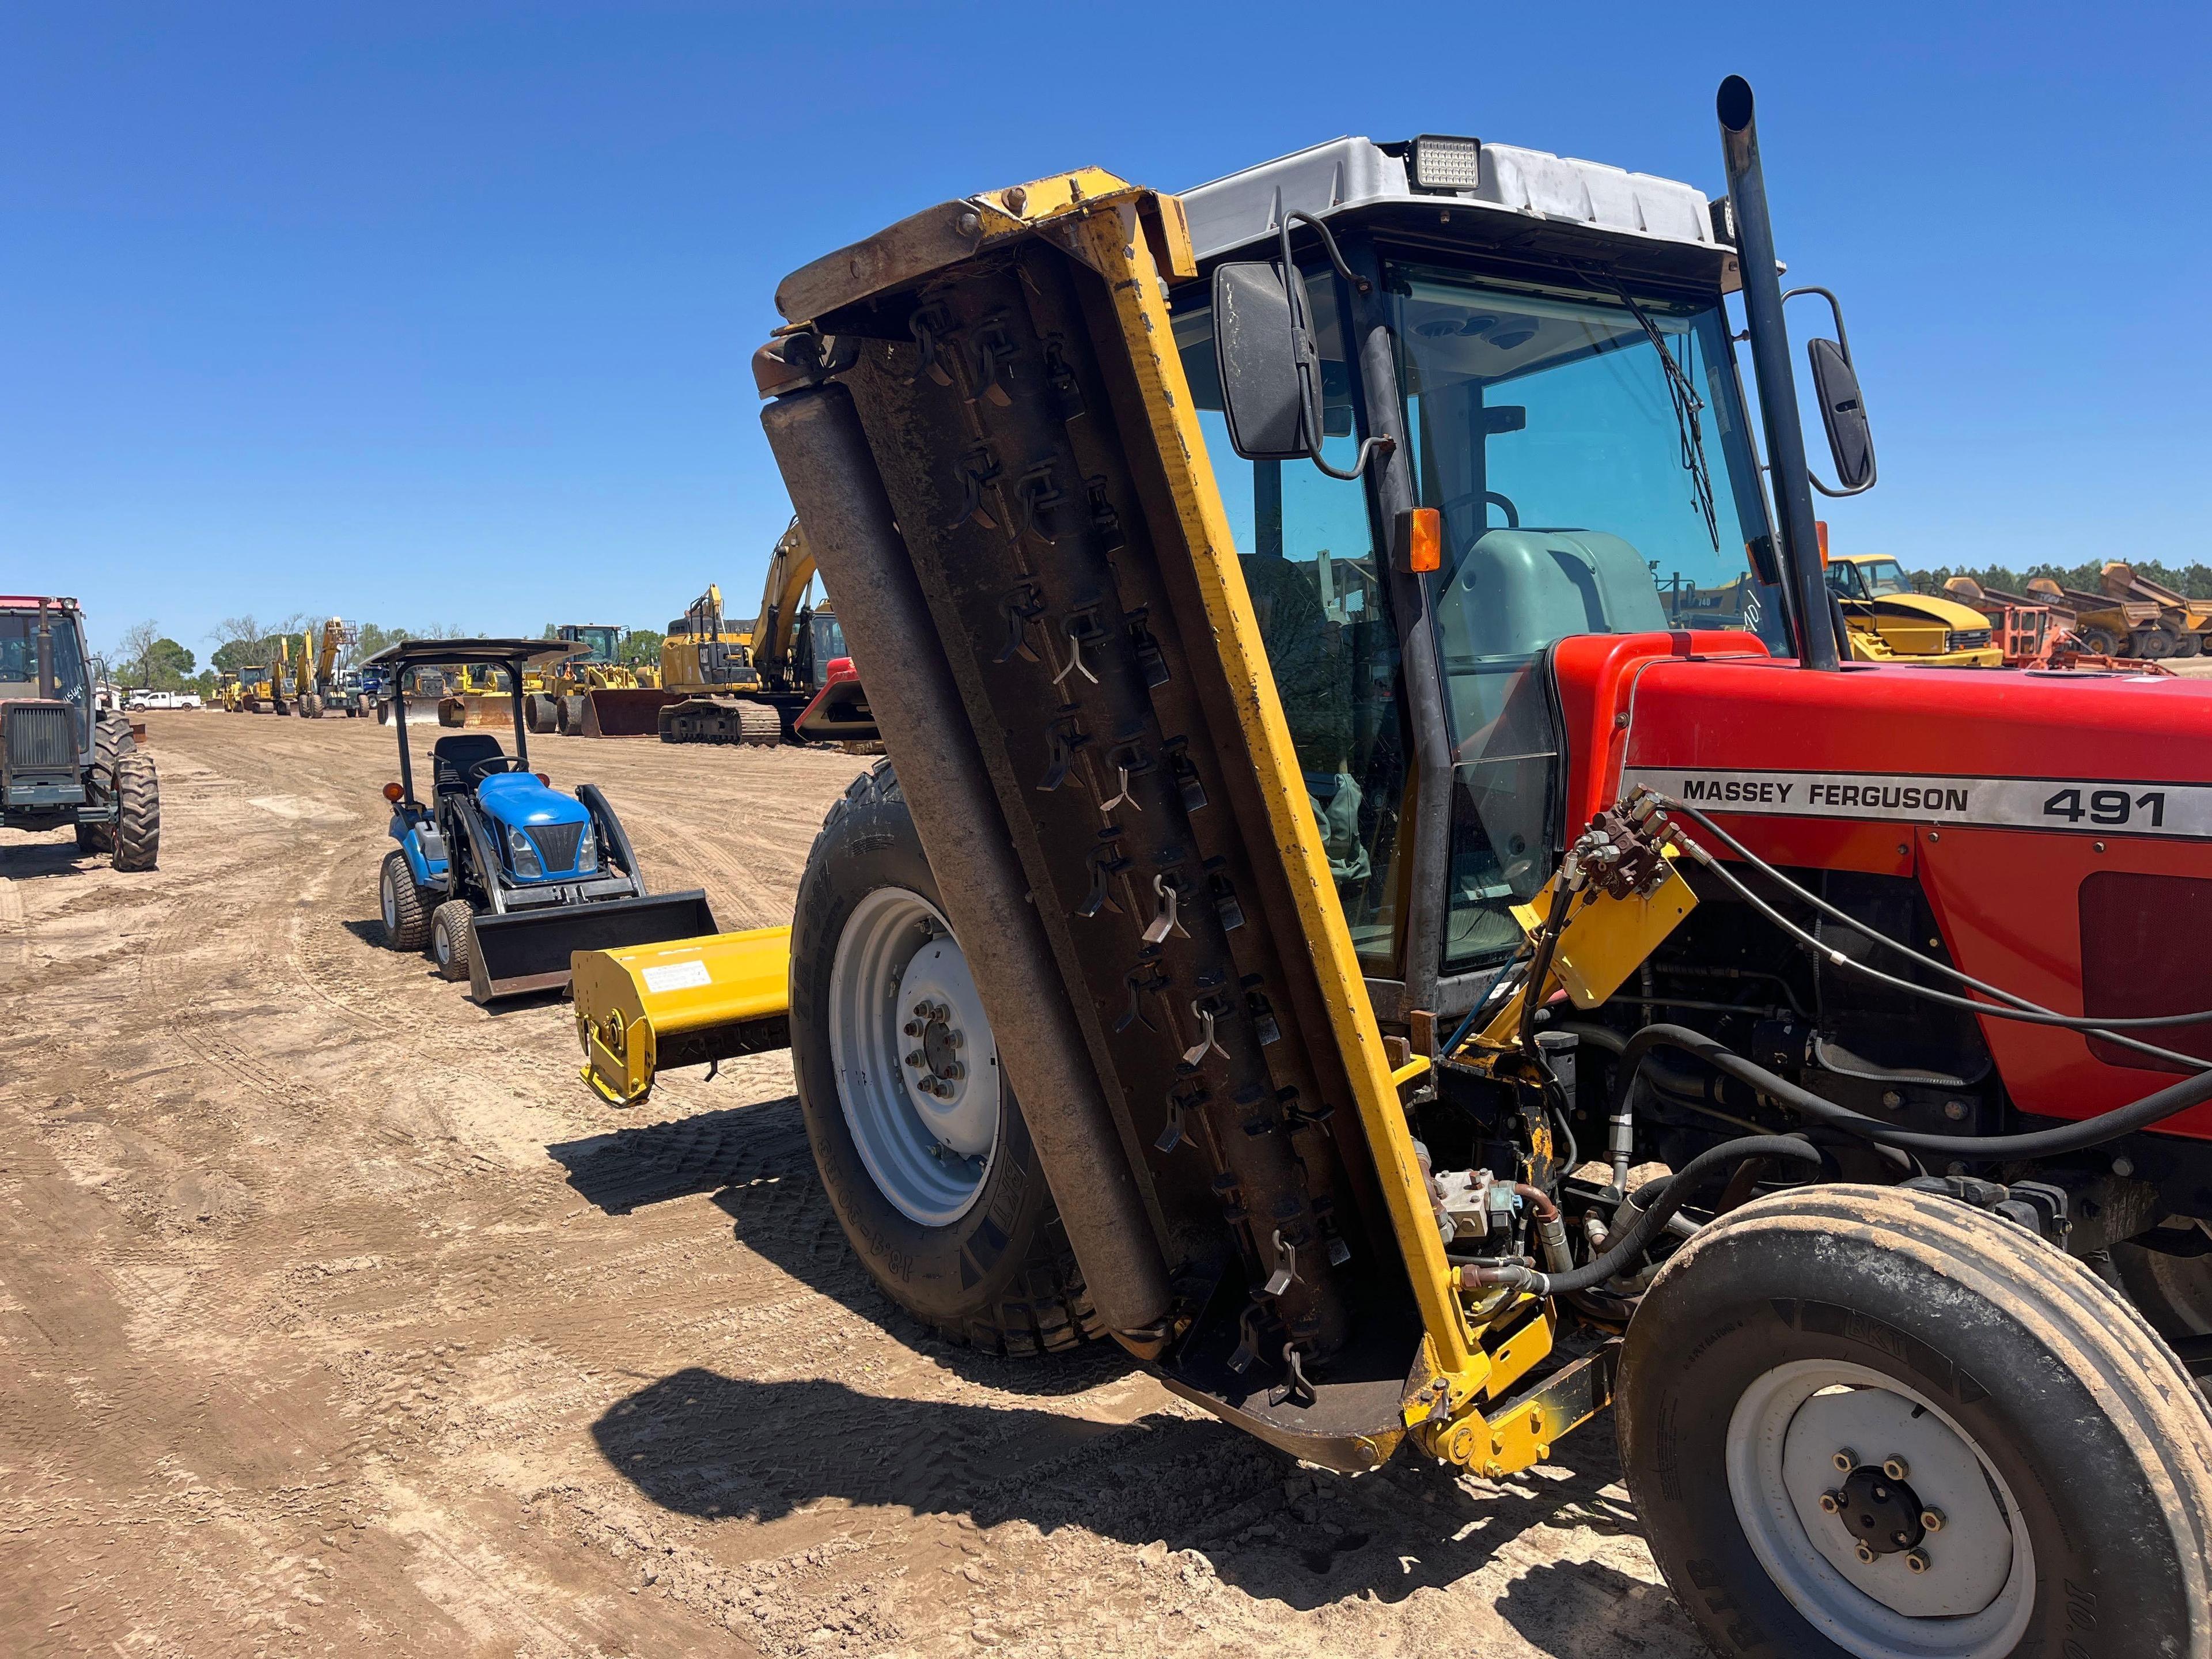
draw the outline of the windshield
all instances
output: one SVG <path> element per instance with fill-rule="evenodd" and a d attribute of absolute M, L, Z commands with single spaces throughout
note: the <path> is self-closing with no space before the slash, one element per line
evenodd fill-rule
<path fill-rule="evenodd" d="M 1898 562 L 1893 558 L 1858 562 L 1857 568 L 1863 580 L 1866 592 L 1869 597 L 1912 593 L 1914 590 Z"/>
<path fill-rule="evenodd" d="M 586 655 L 574 661 L 598 663 L 611 663 L 616 659 L 620 641 L 620 629 L 610 626 L 583 626 L 573 629 L 574 640 L 588 647 Z"/>
<path fill-rule="evenodd" d="M 1516 287 L 1425 266 L 1398 265 L 1389 272 L 1401 381 L 1419 501 L 1442 513 L 1443 548 L 1434 611 L 1455 765 L 1451 878 L 1445 941 L 1446 969 L 1481 966 L 1517 948 L 1521 935 L 1510 906 L 1530 899 L 1551 874 L 1557 741 L 1542 684 L 1530 671 L 1540 653 L 1564 635 L 1695 628 L 1749 629 L 1783 649 L 1778 595 L 1754 580 L 1746 546 L 1767 524 L 1719 306 Z"/>
<path fill-rule="evenodd" d="M 38 696 L 38 618 L 35 612 L 0 615 L 0 687 L 8 696 L 33 697 Z M 49 611 L 52 647 L 51 664 L 56 696 L 82 706 L 85 678 L 74 612 Z"/>

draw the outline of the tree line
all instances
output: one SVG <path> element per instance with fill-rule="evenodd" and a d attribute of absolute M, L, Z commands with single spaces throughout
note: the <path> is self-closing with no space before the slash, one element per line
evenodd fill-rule
<path fill-rule="evenodd" d="M 2071 567 L 2037 563 L 2020 572 L 2000 565 L 1983 568 L 1940 566 L 1908 572 L 1917 591 L 1940 594 L 1947 580 L 1963 574 L 1984 587 L 2024 594 L 2030 580 L 2046 576 L 2063 587 L 2094 593 L 2100 592 L 2100 574 L 2106 561 L 2098 560 Z M 2130 560 L 2129 563 L 2136 575 L 2193 599 L 2212 599 L 2212 565 L 2197 562 L 2180 567 L 2155 561 Z"/>
<path fill-rule="evenodd" d="M 109 673 L 121 686 L 169 692 L 194 691 L 204 697 L 213 695 L 221 672 L 235 673 L 247 665 L 272 664 L 289 640 L 291 661 L 297 663 L 305 635 L 319 650 L 325 617 L 297 612 L 267 625 L 250 614 L 223 618 L 206 637 L 213 650 L 204 666 L 193 650 L 163 633 L 158 622 L 149 619 L 128 627 L 109 657 Z M 404 640 L 459 638 L 469 631 L 451 623 L 405 629 L 365 622 L 340 659 L 340 668 L 350 667 Z M 659 664 L 663 635 L 647 629 L 626 631 L 617 652 L 618 661 L 633 664 Z"/>

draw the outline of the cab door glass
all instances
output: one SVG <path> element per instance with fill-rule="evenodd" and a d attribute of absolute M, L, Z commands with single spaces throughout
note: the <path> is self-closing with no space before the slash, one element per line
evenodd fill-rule
<path fill-rule="evenodd" d="M 1179 312 L 1174 329 L 1207 450 L 1330 869 L 1361 965 L 1372 974 L 1394 974 L 1402 903 L 1400 847 L 1407 751 L 1399 694 L 1400 653 L 1363 484 L 1329 478 L 1305 460 L 1249 462 L 1237 456 L 1230 441 L 1214 361 L 1210 307 L 1200 302 Z M 1325 270 L 1304 272 L 1320 345 L 1324 393 L 1324 458 L 1340 470 L 1350 468 L 1364 434 L 1334 277 Z"/>

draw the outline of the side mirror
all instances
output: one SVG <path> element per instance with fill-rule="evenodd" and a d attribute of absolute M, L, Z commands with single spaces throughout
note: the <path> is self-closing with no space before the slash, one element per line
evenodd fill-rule
<path fill-rule="evenodd" d="M 1304 404 L 1308 383 L 1301 365 L 1318 362 L 1318 351 L 1308 331 L 1297 325 L 1280 267 L 1265 262 L 1220 264 L 1214 273 L 1212 295 L 1216 362 L 1231 446 L 1242 459 L 1257 460 L 1305 459 L 1313 453 Z"/>
<path fill-rule="evenodd" d="M 1811 372 L 1840 488 L 1827 494 L 1854 494 L 1869 488 L 1875 481 L 1875 465 L 1870 429 L 1856 374 L 1843 347 L 1838 343 L 1817 337 L 1808 343 Z"/>
<path fill-rule="evenodd" d="M 1808 363 L 1838 480 L 1832 489 L 1814 475 L 1810 482 L 1824 495 L 1832 497 L 1851 496 L 1870 489 L 1876 480 L 1876 465 L 1869 424 L 1836 295 L 1826 289 L 1810 287 L 1791 290 L 1784 300 L 1802 294 L 1816 294 L 1829 302 L 1838 338 L 1814 337 L 1808 342 Z"/>

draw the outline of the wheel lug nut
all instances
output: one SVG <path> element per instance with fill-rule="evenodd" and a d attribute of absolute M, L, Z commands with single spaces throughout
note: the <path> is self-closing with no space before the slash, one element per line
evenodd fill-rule
<path fill-rule="evenodd" d="M 957 1060 L 948 1062 L 940 1075 L 948 1080 L 956 1082 L 964 1076 L 964 1066 Z"/>
<path fill-rule="evenodd" d="M 1822 1493 L 1819 1501 L 1820 1508 L 1824 1513 L 1833 1515 L 1840 1512 L 1841 1504 L 1836 1492 L 1830 1492 Z"/>
<path fill-rule="evenodd" d="M 926 1056 L 922 1049 L 916 1049 L 908 1053 L 904 1058 L 904 1064 L 909 1067 L 920 1068 L 925 1064 Z"/>
<path fill-rule="evenodd" d="M 1918 1519 L 1923 1531 L 1933 1534 L 1941 1530 L 1945 1520 L 1941 1511 L 1932 1508 L 1922 1510 Z"/>
<path fill-rule="evenodd" d="M 911 1038 L 922 1036 L 925 1028 L 921 1022 L 917 1019 L 907 1022 L 902 1027 L 903 1034 Z"/>
<path fill-rule="evenodd" d="M 1923 1551 L 1914 1550 L 1908 1553 L 1905 1557 L 1905 1564 L 1909 1571 L 1916 1574 L 1926 1573 L 1931 1565 L 1927 1555 Z"/>
<path fill-rule="evenodd" d="M 1893 1455 L 1886 1459 L 1882 1466 L 1883 1472 L 1892 1481 L 1903 1482 L 1909 1477 L 1909 1467 L 1903 1458 Z"/>
<path fill-rule="evenodd" d="M 952 1028 L 946 1033 L 947 1045 L 956 1049 L 964 1045 L 964 1034 L 957 1028 Z"/>
<path fill-rule="evenodd" d="M 1839 1449 L 1833 1455 L 1832 1464 L 1838 1471 L 1847 1473 L 1857 1467 L 1858 1460 L 1856 1452 L 1847 1448 Z"/>
<path fill-rule="evenodd" d="M 1858 1559 L 1863 1564 L 1872 1565 L 1876 1559 L 1874 1552 L 1869 1545 L 1861 1540 L 1856 1547 L 1856 1553 Z"/>

